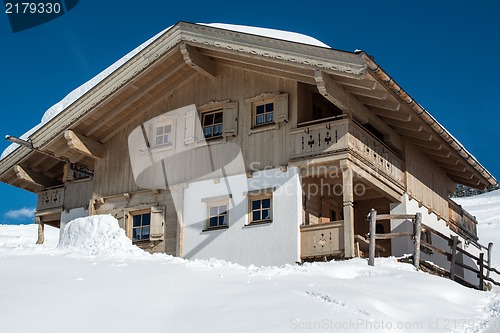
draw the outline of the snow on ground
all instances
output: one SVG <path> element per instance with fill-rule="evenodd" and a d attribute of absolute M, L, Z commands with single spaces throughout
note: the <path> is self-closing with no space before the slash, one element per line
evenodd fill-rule
<path fill-rule="evenodd" d="M 0 225 L 0 333 L 35 332 L 220 332 L 291 332 L 296 331 L 375 332 L 479 332 L 488 325 L 499 325 L 500 298 L 497 292 L 481 292 L 463 287 L 449 280 L 414 271 L 412 265 L 399 263 L 393 258 L 377 259 L 375 267 L 369 267 L 365 259 L 275 267 L 246 267 L 218 260 L 197 260 L 191 261 L 160 254 L 151 255 L 140 251 L 118 229 L 117 221 L 108 216 L 98 216 L 93 218 L 81 219 L 69 223 L 59 243 L 57 229 L 46 227 L 46 244 L 36 246 L 36 225 L 20 226 Z"/>

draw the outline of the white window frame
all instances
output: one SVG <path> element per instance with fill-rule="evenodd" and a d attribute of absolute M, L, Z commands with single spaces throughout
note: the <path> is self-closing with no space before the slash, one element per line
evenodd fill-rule
<path fill-rule="evenodd" d="M 203 134 L 203 138 L 206 140 L 210 140 L 219 139 L 223 137 L 224 112 L 224 109 L 222 104 L 220 107 L 205 111 L 201 113 L 201 125 Z M 216 125 L 220 125 L 220 134 L 218 135 L 213 135 L 209 137 L 205 137 L 205 117 L 211 114 L 215 115 L 216 113 L 220 113 L 222 116 L 222 121 L 219 123 L 212 122 L 211 126 L 213 130 Z"/>
<path fill-rule="evenodd" d="M 201 201 L 204 202 L 206 207 L 205 220 L 205 227 L 204 231 L 212 230 L 223 229 L 229 228 L 230 222 L 230 215 L 229 210 L 230 212 L 229 200 L 230 196 L 226 195 L 220 197 L 204 199 Z M 224 225 L 220 225 L 212 226 L 210 224 L 210 218 L 217 216 L 217 217 L 222 215 L 220 214 L 212 216 L 211 212 L 211 208 L 218 207 L 222 206 L 226 206 L 225 223 Z"/>
<path fill-rule="evenodd" d="M 176 143 L 176 121 L 177 115 L 170 115 L 166 115 L 161 117 L 160 119 L 149 124 L 149 128 L 147 131 L 151 151 L 154 152 L 173 149 Z M 170 134 L 171 138 L 170 142 L 157 145 L 156 142 L 156 137 L 157 129 L 166 126 L 171 126 L 171 130 Z"/>
<path fill-rule="evenodd" d="M 257 191 L 252 191 L 247 194 L 248 202 L 248 224 L 250 225 L 255 224 L 272 223 L 273 219 L 273 190 L 259 190 Z M 269 199 L 269 209 L 269 218 L 256 220 L 253 219 L 254 211 L 257 211 L 257 209 L 253 209 L 253 202 L 259 200 L 261 201 L 260 207 L 258 210 L 261 212 L 267 208 L 262 207 L 262 200 Z"/>

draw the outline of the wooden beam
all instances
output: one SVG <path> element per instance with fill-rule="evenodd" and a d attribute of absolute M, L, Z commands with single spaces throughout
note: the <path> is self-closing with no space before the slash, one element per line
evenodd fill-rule
<path fill-rule="evenodd" d="M 408 137 L 416 139 L 420 141 L 432 141 L 434 137 L 434 136 L 426 131 L 423 130 L 419 132 L 416 132 L 404 129 L 400 129 L 399 132 Z"/>
<path fill-rule="evenodd" d="M 352 115 L 357 120 L 362 123 L 369 123 L 383 133 L 388 144 L 392 147 L 400 151 L 402 150 L 402 144 L 400 135 L 369 110 L 366 106 L 361 103 L 353 96 L 349 93 L 339 84 L 334 81 L 332 77 L 320 70 L 316 70 L 314 76 L 318 90 L 324 97 L 348 114 Z"/>
<path fill-rule="evenodd" d="M 50 187 L 55 186 L 63 184 L 56 179 L 51 178 L 33 171 L 29 169 L 23 167 L 19 165 L 14 166 L 14 170 L 17 176 L 17 178 L 25 182 L 39 186 L 46 187 Z"/>
<path fill-rule="evenodd" d="M 412 113 L 401 111 L 403 110 L 395 111 L 389 111 L 387 110 L 374 107 L 370 107 L 369 109 L 373 112 L 379 116 L 386 118 L 407 122 L 412 120 L 413 118 L 411 114 Z"/>
<path fill-rule="evenodd" d="M 385 100 L 380 100 L 372 98 L 361 96 L 357 97 L 361 103 L 366 105 L 373 106 L 379 108 L 385 109 L 391 111 L 399 111 L 401 106 L 401 103 L 400 103 L 395 100 L 396 101 L 391 101 L 387 99 Z M 392 100 L 392 95 L 391 98 Z"/>
<path fill-rule="evenodd" d="M 438 156 L 439 157 L 444 158 L 448 158 L 451 156 L 451 152 L 447 150 L 425 150 L 424 153 L 428 155 Z"/>
<path fill-rule="evenodd" d="M 82 135 L 75 132 L 71 130 L 67 130 L 64 132 L 64 136 L 70 149 L 86 156 L 88 156 L 94 159 L 102 159 L 103 155 L 104 148 L 102 144 Z"/>
<path fill-rule="evenodd" d="M 433 156 L 429 156 L 433 161 L 446 165 L 450 165 L 454 166 L 461 165 L 460 163 L 459 165 L 459 160 L 454 156 L 453 155 L 448 158 L 441 157 L 434 155 Z M 425 151 L 424 152 L 425 154 Z"/>
<path fill-rule="evenodd" d="M 343 76 L 338 76 L 334 74 L 331 75 L 334 76 L 334 80 L 344 86 L 350 86 L 369 90 L 373 90 L 380 86 L 376 81 L 366 79 L 360 80 L 362 79 L 356 79 Z"/>
<path fill-rule="evenodd" d="M 193 46 L 182 43 L 180 46 L 180 50 L 187 65 L 188 65 L 202 74 L 212 78 L 216 77 L 216 65 L 214 61 L 202 54 L 195 48 Z"/>
<path fill-rule="evenodd" d="M 443 162 L 434 160 L 434 163 L 443 169 L 444 169 L 445 173 L 448 170 L 450 170 L 461 173 L 466 171 L 467 169 L 465 166 L 460 164 L 454 165 L 442 163 Z"/>
<path fill-rule="evenodd" d="M 404 129 L 415 132 L 421 132 L 423 128 L 423 127 L 420 123 L 399 121 L 398 120 L 390 119 L 386 119 L 384 122 L 394 127 L 401 128 L 399 129 Z"/>
<path fill-rule="evenodd" d="M 380 100 L 385 100 L 388 96 L 388 92 L 384 90 L 381 90 L 377 89 L 371 90 L 363 88 L 351 86 L 346 86 L 345 89 L 352 94 L 359 96 L 363 96 L 365 97 L 372 98 Z"/>
<path fill-rule="evenodd" d="M 426 149 L 439 150 L 443 149 L 444 147 L 442 143 L 434 141 L 420 141 L 415 139 L 409 138 L 408 137 L 408 141 L 414 145 L 426 148 Z"/>
<path fill-rule="evenodd" d="M 470 180 L 474 178 L 474 174 L 470 172 L 461 172 L 450 170 L 445 170 L 446 173 L 451 176 L 456 176 L 461 178 L 462 179 L 466 180 Z"/>
<path fill-rule="evenodd" d="M 449 175 L 451 179 L 460 184 L 469 185 L 473 187 L 478 186 L 481 184 L 481 180 L 477 178 L 467 179 L 459 176 L 453 175 Z"/>

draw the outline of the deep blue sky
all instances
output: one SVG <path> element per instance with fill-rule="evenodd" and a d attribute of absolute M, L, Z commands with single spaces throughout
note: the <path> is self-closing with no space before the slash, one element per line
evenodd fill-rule
<path fill-rule="evenodd" d="M 500 167 L 496 159 L 500 152 L 498 123 L 500 119 L 498 103 L 500 71 L 498 60 L 500 52 L 500 6 L 498 1 L 403 1 L 399 0 L 317 1 L 264 1 L 256 0 L 244 4 L 236 1 L 156 1 L 152 0 L 132 1 L 104 1 L 82 0 L 72 11 L 48 23 L 22 32 L 12 33 L 4 9 L 0 13 L 0 110 L 2 118 L 0 125 L 0 137 L 9 134 L 19 136 L 39 122 L 44 112 L 68 93 L 97 74 L 125 54 L 166 27 L 182 20 L 190 22 L 217 22 L 257 26 L 292 31 L 310 35 L 337 49 L 352 51 L 361 49 L 371 54 L 382 67 L 476 156 L 481 163 L 496 177 L 500 177 Z M 8 211 L 37 206 L 35 195 L 2 183 L 0 187 L 0 223 L 27 223 L 31 218 L 14 219 L 15 214 L 5 215 Z M 0 149 L 7 147 L 8 141 L 0 141 Z"/>

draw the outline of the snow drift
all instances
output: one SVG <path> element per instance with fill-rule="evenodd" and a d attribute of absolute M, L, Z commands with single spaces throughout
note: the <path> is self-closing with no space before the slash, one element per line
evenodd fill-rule
<path fill-rule="evenodd" d="M 118 221 L 112 215 L 96 215 L 73 220 L 66 225 L 61 236 L 58 246 L 61 249 L 67 249 L 76 252 L 93 255 L 112 254 L 117 256 L 143 253 L 143 251 L 132 244 L 131 240 L 125 235 L 125 231 L 119 227 Z"/>

